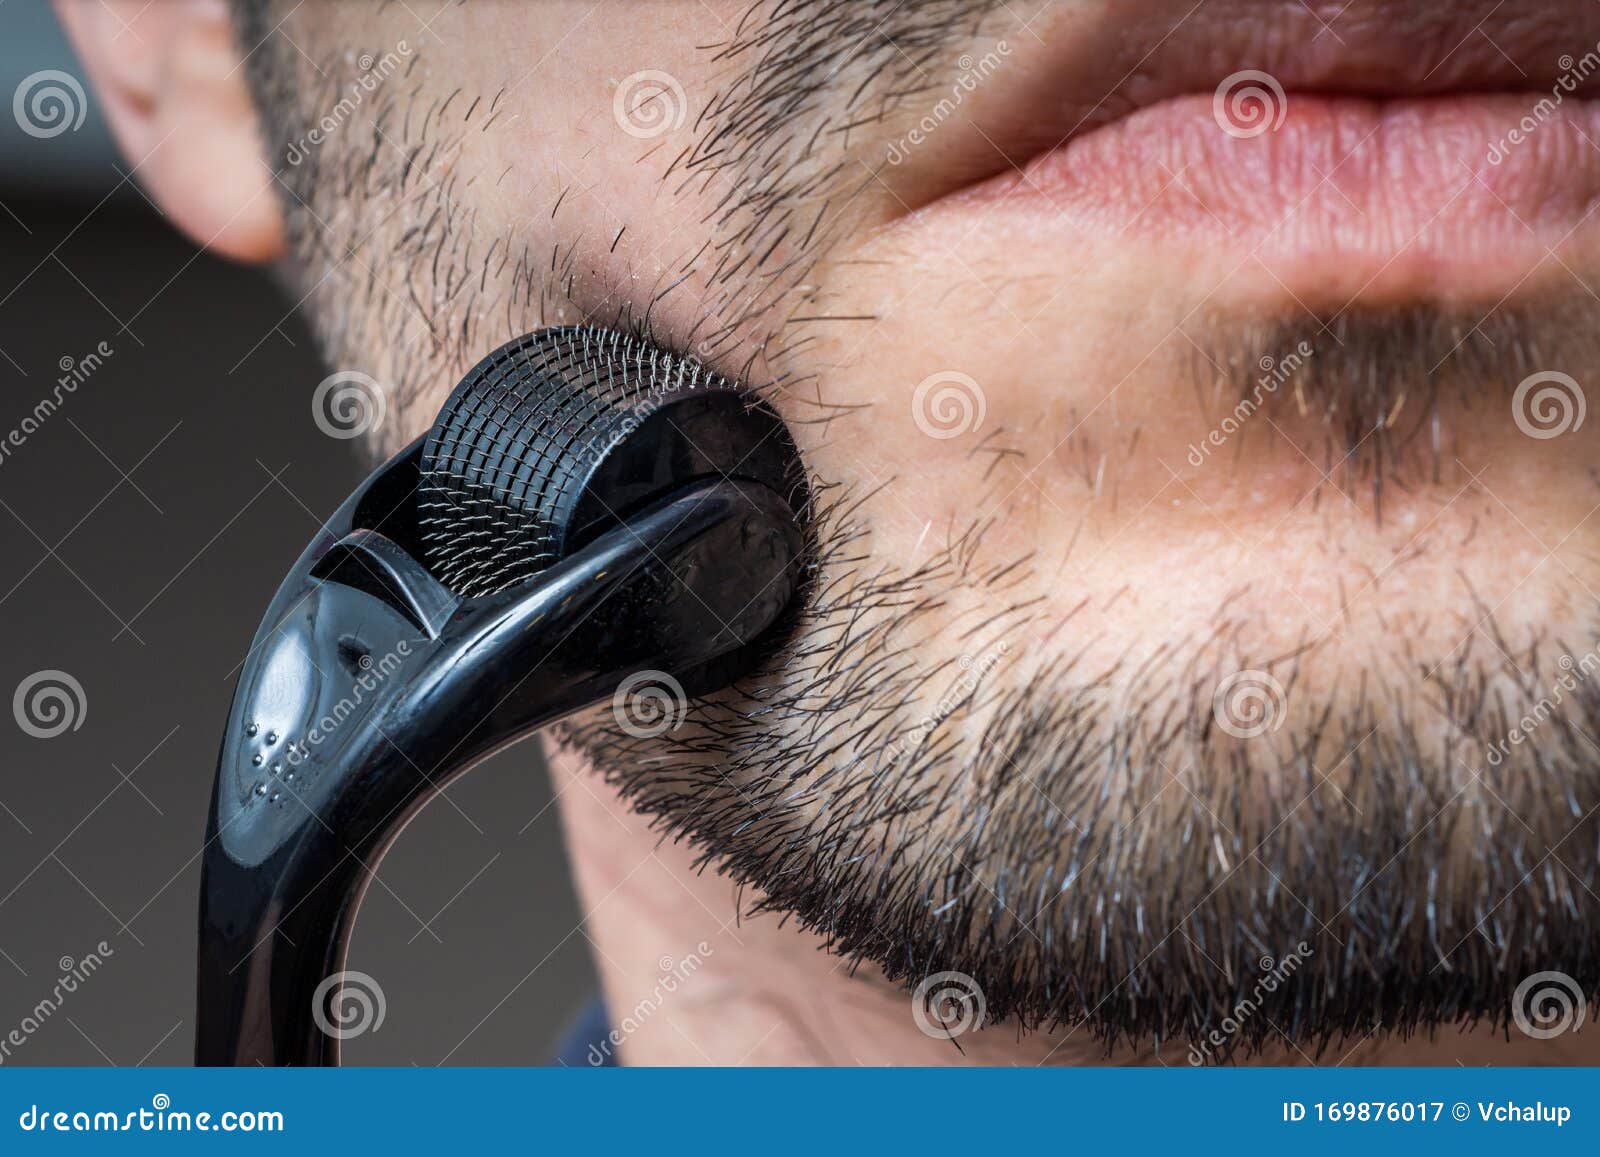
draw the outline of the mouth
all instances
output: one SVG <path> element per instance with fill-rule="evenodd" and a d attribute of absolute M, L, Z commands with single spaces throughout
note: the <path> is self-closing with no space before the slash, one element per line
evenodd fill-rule
<path fill-rule="evenodd" d="M 1259 287 L 1318 309 L 1419 298 L 1497 300 L 1518 285 L 1579 268 L 1600 194 L 1600 16 L 1593 4 L 1492 2 L 1313 5 L 1239 1 L 1054 9 L 1033 27 L 1038 36 L 1002 40 L 969 70 L 966 143 L 939 142 L 927 161 L 903 147 L 891 179 L 917 222 L 981 213 L 1072 252 L 1095 242 L 1127 240 L 1211 257 L 1221 273 L 1248 267 Z"/>

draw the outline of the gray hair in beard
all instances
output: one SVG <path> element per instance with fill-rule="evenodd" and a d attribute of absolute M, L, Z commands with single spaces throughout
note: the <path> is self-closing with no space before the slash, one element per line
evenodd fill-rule
<path fill-rule="evenodd" d="M 561 735 L 666 832 L 697 842 L 704 861 L 758 891 L 753 907 L 793 914 L 837 951 L 910 986 L 938 971 L 965 972 L 982 988 L 990 1021 L 1090 1035 L 1110 1046 L 1182 1041 L 1209 1061 L 1250 1054 L 1282 1036 L 1311 1051 L 1378 1029 L 1402 1037 L 1448 1025 L 1508 1022 L 1520 980 L 1556 968 L 1591 998 L 1600 993 L 1600 742 L 1600 639 L 1507 641 L 1486 606 L 1474 609 L 1481 628 L 1450 654 L 1423 654 L 1402 638 L 1403 659 L 1322 701 L 1302 672 L 1326 642 L 1265 656 L 1249 642 L 1266 609 L 1241 588 L 1207 632 L 1098 669 L 1089 660 L 1097 610 L 1086 599 L 1052 641 L 1038 639 L 1029 558 L 995 563 L 981 547 L 991 522 L 965 527 L 925 564 L 904 568 L 873 554 L 858 495 L 822 486 L 812 593 L 783 654 L 733 692 L 697 702 L 680 731 L 641 742 L 601 715 L 567 727 Z M 1268 404 L 1314 420 L 1354 476 L 1381 490 L 1440 468 L 1434 421 L 1439 407 L 1506 406 L 1521 374 L 1589 351 L 1589 310 L 1570 304 L 1476 316 L 1425 308 L 1238 326 L 1209 350 L 1196 373 L 1217 405 L 1255 388 L 1261 358 L 1314 342 L 1315 352 Z M 1247 726 L 1257 711 L 1278 711 L 1278 730 L 1254 737 Z"/>

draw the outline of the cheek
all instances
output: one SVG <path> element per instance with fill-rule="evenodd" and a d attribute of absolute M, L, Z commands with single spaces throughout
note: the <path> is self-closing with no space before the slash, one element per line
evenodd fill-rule
<path fill-rule="evenodd" d="M 998 548 L 1029 549 L 1042 526 L 1073 524 L 1112 482 L 1137 509 L 1171 479 L 1155 454 L 1131 454 L 1128 447 L 1170 441 L 1181 460 L 1181 428 L 1139 403 L 1130 385 L 1139 379 L 1141 341 L 1131 337 L 1126 301 L 1137 298 L 1138 270 L 1099 269 L 1097 284 L 1069 286 L 989 266 L 980 269 L 945 245 L 901 245 L 874 241 L 835 256 L 817 273 L 818 291 L 784 333 L 792 353 L 781 367 L 795 383 L 785 408 L 813 470 L 824 479 L 882 491 L 868 503 L 875 532 L 885 535 L 890 549 L 909 546 L 926 535 L 1004 515 L 986 540 Z M 1079 295 L 1086 304 L 1062 315 L 1060 295 Z"/>

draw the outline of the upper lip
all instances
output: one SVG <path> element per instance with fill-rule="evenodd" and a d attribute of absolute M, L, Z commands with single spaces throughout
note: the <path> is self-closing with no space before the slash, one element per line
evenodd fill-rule
<path fill-rule="evenodd" d="M 1036 36 L 1005 33 L 1006 62 L 978 84 L 968 100 L 970 117 L 980 130 L 964 148 L 939 150 L 937 174 L 906 166 L 902 199 L 914 207 L 1026 162 L 1153 104 L 1181 96 L 1212 92 L 1241 70 L 1265 72 L 1285 90 L 1382 99 L 1545 91 L 1562 84 L 1566 98 L 1600 92 L 1600 9 L 1592 0 L 1354 0 L 1339 4 L 1272 0 L 1120 0 L 1091 16 L 1074 4 L 1051 10 L 1032 25 Z"/>

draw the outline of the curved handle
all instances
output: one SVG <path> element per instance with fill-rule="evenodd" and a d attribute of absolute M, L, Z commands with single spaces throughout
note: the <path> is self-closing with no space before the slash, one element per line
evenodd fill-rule
<path fill-rule="evenodd" d="M 395 582 L 346 584 L 314 576 L 315 560 L 306 559 L 291 580 L 304 586 L 298 597 L 273 603 L 290 610 L 262 635 L 241 680 L 219 766 L 202 873 L 196 1060 L 200 1064 L 336 1065 L 340 1042 L 317 1025 L 314 1006 L 325 980 L 342 970 L 357 908 L 379 860 L 409 819 L 445 785 L 487 755 L 586 705 L 609 697 L 626 674 L 647 667 L 671 672 L 691 694 L 713 689 L 751 668 L 760 655 L 752 643 L 781 616 L 798 584 L 802 538 L 787 503 L 760 483 L 721 480 L 688 486 L 521 587 L 459 605 L 433 639 L 382 599 Z M 340 670 L 373 670 L 375 648 L 386 642 L 403 657 L 367 696 L 341 713 L 334 699 Z M 405 553 L 378 549 L 384 559 L 403 570 Z"/>

